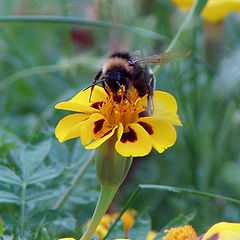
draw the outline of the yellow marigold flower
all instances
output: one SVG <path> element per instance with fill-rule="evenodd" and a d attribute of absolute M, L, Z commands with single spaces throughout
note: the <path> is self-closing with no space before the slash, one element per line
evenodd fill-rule
<path fill-rule="evenodd" d="M 109 96 L 103 88 L 97 86 L 94 90 L 91 100 L 89 103 L 90 89 L 80 92 L 69 101 L 58 103 L 54 108 L 78 112 L 64 117 L 58 124 L 55 131 L 56 137 L 62 142 L 73 138 L 80 137 L 82 142 L 86 149 L 93 149 L 98 147 L 107 140 L 114 135 L 116 139 L 115 146 L 116 151 L 121 155 L 125 157 L 133 156 L 134 157 L 147 155 L 153 147 L 160 153 L 175 143 L 177 137 L 175 128 L 172 125 L 177 125 L 182 126 L 177 114 L 177 106 L 176 101 L 173 96 L 168 93 L 160 91 L 154 91 L 154 112 L 152 116 L 146 116 L 147 102 L 147 95 L 140 99 L 136 90 L 133 94 L 130 90 L 127 93 L 130 103 L 122 96 L 118 102 L 114 101 L 112 96 Z"/>
<path fill-rule="evenodd" d="M 197 235 L 195 231 L 192 226 L 188 225 L 180 227 L 174 228 L 169 229 L 171 230 L 166 230 L 164 231 L 168 232 L 167 236 L 162 239 L 165 240 L 239 240 L 240 238 L 240 223 L 235 223 L 221 222 L 212 226 L 206 233 L 199 237 L 197 237 Z"/>
<path fill-rule="evenodd" d="M 235 11 L 240 11 L 240 0 L 209 0 L 204 9 L 202 13 L 203 18 L 208 21 L 211 22 L 217 22 L 225 18 L 230 12 Z M 181 10 L 186 11 L 190 10 L 194 2 L 194 0 L 170 0 L 173 1 Z"/>
<path fill-rule="evenodd" d="M 191 225 L 186 225 L 184 226 L 172 228 L 170 230 L 166 230 L 164 231 L 168 233 L 166 237 L 163 238 L 163 240 L 193 240 L 197 238 L 197 235 L 195 231 Z"/>
<path fill-rule="evenodd" d="M 152 240 L 156 237 L 157 233 L 153 231 L 150 231 L 147 236 L 146 240 Z"/>
<path fill-rule="evenodd" d="M 105 214 L 101 220 L 95 232 L 96 233 L 98 234 L 99 239 L 103 239 L 106 235 L 110 226 L 110 224 L 114 222 L 114 221 L 118 215 L 118 213 L 114 213 L 116 214 Z M 129 229 L 131 228 L 134 223 L 134 217 L 136 213 L 136 211 L 132 209 L 128 209 L 122 216 L 121 219 L 122 219 L 125 231 L 125 236 L 129 235 L 128 234 Z M 88 226 L 90 222 L 87 223 L 87 224 L 82 227 L 84 228 Z M 150 240 L 152 239 L 147 239 Z"/>
<path fill-rule="evenodd" d="M 125 211 L 121 218 L 123 222 L 125 230 L 125 236 L 128 236 L 128 233 L 131 227 L 133 226 L 134 222 L 134 216 L 136 215 L 136 211 L 133 209 L 127 209 L 129 210 Z"/>
<path fill-rule="evenodd" d="M 204 235 L 199 238 L 199 240 L 239 240 L 240 238 L 240 223 L 235 223 L 221 222 L 212 226 Z"/>

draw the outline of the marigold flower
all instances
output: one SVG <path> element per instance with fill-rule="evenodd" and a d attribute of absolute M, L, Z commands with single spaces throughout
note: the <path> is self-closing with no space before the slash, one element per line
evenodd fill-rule
<path fill-rule="evenodd" d="M 128 90 L 127 95 L 131 103 L 130 103 L 120 95 L 119 102 L 114 101 L 113 97 L 108 95 L 104 89 L 98 86 L 94 89 L 91 101 L 89 103 L 90 89 L 80 92 L 69 101 L 58 103 L 54 108 L 78 112 L 64 117 L 58 124 L 55 131 L 56 137 L 62 142 L 73 138 L 80 137 L 82 142 L 86 149 L 93 149 L 98 147 L 114 135 L 116 139 L 115 146 L 116 151 L 121 155 L 125 157 L 133 156 L 134 157 L 147 155 L 153 147 L 160 153 L 175 143 L 177 135 L 173 125 L 182 126 L 177 114 L 177 106 L 176 101 L 173 96 L 168 93 L 160 91 L 154 91 L 154 112 L 152 116 L 146 116 L 147 106 L 147 96 L 139 98 L 137 91 L 132 92 Z"/>
<path fill-rule="evenodd" d="M 238 0 L 209 0 L 206 5 L 202 13 L 203 18 L 208 21 L 211 22 L 217 22 L 225 18 L 230 12 L 235 11 L 240 11 L 240 1 Z M 194 2 L 194 0 L 170 0 L 173 2 L 182 10 L 185 11 L 189 11 L 191 8 Z"/>
<path fill-rule="evenodd" d="M 168 233 L 166 237 L 163 238 L 163 240 L 193 240 L 197 238 L 197 235 L 195 231 L 191 225 L 186 225 L 184 226 L 172 228 L 170 230 L 166 230 L 164 231 Z"/>
<path fill-rule="evenodd" d="M 101 220 L 95 232 L 98 236 L 100 240 L 104 238 L 109 230 L 110 224 L 114 222 L 118 215 L 118 213 L 113 213 L 115 214 L 105 214 Z M 125 237 L 127 237 L 130 229 L 133 225 L 135 221 L 134 218 L 135 214 L 136 216 L 136 211 L 133 209 L 127 209 L 129 210 L 125 211 L 121 218 L 122 219 L 125 231 Z M 157 233 L 153 231 L 150 231 L 147 236 L 146 239 L 147 240 L 153 240 Z M 88 221 L 88 223 L 84 225 L 84 229 L 89 223 Z M 118 240 L 120 239 L 116 239 L 114 240 Z"/>
<path fill-rule="evenodd" d="M 192 226 L 188 225 L 183 226 L 174 228 L 172 228 L 169 230 L 165 230 L 165 232 L 168 232 L 167 236 L 162 239 L 165 240 L 239 240 L 240 238 L 240 223 L 235 223 L 221 222 L 212 226 L 206 233 L 199 237 L 197 237 L 197 235 L 195 231 Z"/>

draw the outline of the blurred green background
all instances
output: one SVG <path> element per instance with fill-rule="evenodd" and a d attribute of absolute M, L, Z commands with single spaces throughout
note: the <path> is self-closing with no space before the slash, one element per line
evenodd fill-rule
<path fill-rule="evenodd" d="M 55 138 L 54 129 L 58 121 L 68 113 L 54 110 L 54 104 L 69 99 L 82 89 L 92 83 L 95 73 L 99 70 L 106 59 L 114 50 L 140 50 L 143 57 L 163 52 L 174 37 L 186 15 L 179 11 L 169 0 L 124 0 L 118 1 L 98 0 L 35 0 L 9 0 L 0 2 L 0 15 L 38 15 L 79 17 L 87 20 L 102 21 L 126 25 L 130 29 L 109 28 L 106 24 L 101 27 L 77 24 L 29 23 L 0 23 L 0 204 L 0 213 L 4 223 L 5 235 L 20 236 L 24 239 L 51 239 L 62 236 L 81 236 L 81 225 L 89 219 L 97 200 L 99 188 L 95 175 L 93 163 L 87 170 L 76 188 L 61 208 L 54 207 L 84 164 L 90 152 L 83 149 L 79 140 L 71 140 L 61 145 Z M 120 189 L 110 211 L 119 211 L 139 184 L 157 184 L 184 187 L 201 191 L 219 194 L 238 199 L 240 195 L 240 112 L 239 104 L 240 82 L 240 15 L 230 14 L 223 22 L 211 24 L 198 19 L 190 29 L 186 30 L 178 44 L 177 48 L 192 50 L 191 56 L 175 63 L 163 67 L 157 74 L 157 89 L 169 92 L 176 97 L 179 107 L 179 115 L 184 127 L 177 127 L 178 139 L 175 145 L 162 154 L 158 154 L 154 149 L 148 157 L 135 159 L 126 180 Z M 138 195 L 132 207 L 140 212 L 146 209 L 152 220 L 152 228 L 157 231 L 174 218 L 181 214 L 196 213 L 195 219 L 191 222 L 200 234 L 216 222 L 223 221 L 239 222 L 240 215 L 239 206 L 223 201 L 180 194 L 146 190 Z M 147 30 L 140 33 L 135 27 Z M 154 36 L 150 31 L 159 34 Z"/>

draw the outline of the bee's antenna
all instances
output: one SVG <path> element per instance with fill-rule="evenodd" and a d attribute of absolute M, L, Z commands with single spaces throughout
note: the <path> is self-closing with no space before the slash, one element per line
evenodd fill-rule
<path fill-rule="evenodd" d="M 125 92 L 118 81 L 116 81 L 116 82 L 123 93 L 125 98 L 129 101 L 130 104 L 132 104 L 128 97 L 127 96 L 126 92 Z"/>
<path fill-rule="evenodd" d="M 101 80 L 92 84 L 89 86 L 83 89 L 82 91 L 84 91 L 91 87 L 95 87 L 94 86 L 105 81 L 105 79 Z"/>

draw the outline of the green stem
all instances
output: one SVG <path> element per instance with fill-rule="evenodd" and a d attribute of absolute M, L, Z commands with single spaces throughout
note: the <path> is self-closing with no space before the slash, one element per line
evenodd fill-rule
<path fill-rule="evenodd" d="M 24 237 L 24 229 L 25 215 L 25 211 L 26 195 L 26 187 L 27 185 L 24 181 L 23 186 L 22 193 L 21 208 L 21 220 L 20 224 L 21 230 L 21 237 Z"/>
<path fill-rule="evenodd" d="M 185 30 L 190 26 L 194 26 L 194 23 L 195 21 L 201 13 L 208 0 L 196 0 L 192 8 L 184 20 L 177 33 L 174 38 L 169 45 L 165 52 L 168 52 L 174 49 L 179 42 L 180 39 Z M 156 66 L 153 68 L 153 72 L 156 74 L 160 71 L 161 67 L 162 66 Z"/>
<path fill-rule="evenodd" d="M 102 218 L 106 212 L 116 193 L 118 189 L 119 188 L 110 188 L 103 186 L 101 186 L 100 196 L 99 197 L 98 202 L 96 207 L 91 221 L 89 226 L 87 230 L 81 238 L 80 240 L 89 240 L 94 233 L 96 229 Z"/>
<path fill-rule="evenodd" d="M 130 206 L 135 199 L 137 195 L 141 189 L 139 186 L 138 186 L 134 192 L 130 197 L 124 207 L 121 212 L 115 220 L 114 222 L 110 227 L 108 231 L 108 232 L 103 239 L 104 240 L 107 238 L 116 225 L 120 219 L 121 217 L 124 213 Z"/>

